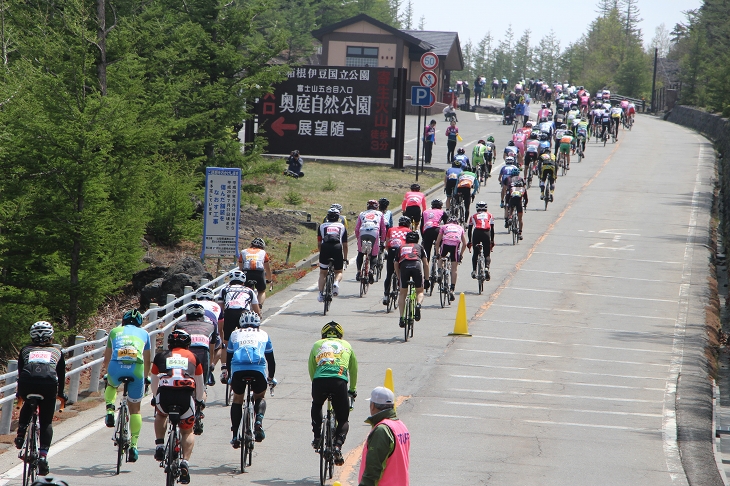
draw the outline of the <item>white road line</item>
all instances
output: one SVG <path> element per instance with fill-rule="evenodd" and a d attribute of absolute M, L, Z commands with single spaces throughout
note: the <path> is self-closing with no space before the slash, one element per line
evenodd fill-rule
<path fill-rule="evenodd" d="M 662 417 L 662 414 L 656 413 L 625 412 L 600 410 L 576 409 L 557 407 L 535 406 L 497 403 L 467 402 L 445 402 L 449 405 L 457 405 L 483 407 L 502 408 L 509 408 L 520 409 L 537 410 L 560 411 L 576 413 L 592 413 L 604 415 L 617 415 L 628 416 L 651 417 Z"/>
<path fill-rule="evenodd" d="M 672 318 L 669 318 L 653 316 L 648 316 L 631 314 L 609 313 L 598 313 L 601 315 L 615 316 L 624 317 L 638 318 L 651 319 L 670 320 L 674 321 L 676 319 Z M 627 332 L 631 332 L 629 331 L 624 331 Z"/>
<path fill-rule="evenodd" d="M 590 331 L 606 331 L 619 333 L 638 334 L 654 335 L 663 337 L 664 335 L 661 333 L 653 331 L 641 331 L 610 328 L 581 326 L 565 324 L 550 324 L 534 322 L 515 321 L 486 318 L 481 318 L 480 321 L 485 322 L 491 322 L 515 324 L 520 324 L 533 325 L 547 327 L 564 327 L 581 330 Z M 626 314 L 621 314 L 599 313 L 602 315 L 611 315 L 631 317 L 641 317 L 653 319 L 666 319 L 675 320 L 672 318 L 668 318 L 645 316 L 637 316 Z"/>
<path fill-rule="evenodd" d="M 457 418 L 475 420 L 483 420 L 483 418 L 481 417 L 465 416 L 457 415 L 435 414 L 434 414 L 425 413 L 420 415 L 426 416 L 442 418 Z"/>
<path fill-rule="evenodd" d="M 664 299 L 650 298 L 636 297 L 626 296 L 612 295 L 600 294 L 581 292 L 573 292 L 577 295 L 591 296 L 598 297 L 617 299 L 632 300 L 637 300 L 659 302 L 663 302 L 676 303 L 679 301 L 672 299 Z"/>
<path fill-rule="evenodd" d="M 616 347 L 596 345 L 592 345 L 577 343 L 565 343 L 550 341 L 536 340 L 509 338 L 490 336 L 474 335 L 475 338 L 500 340 L 505 341 L 527 342 L 531 343 L 548 344 L 564 346 L 570 346 L 594 348 L 626 351 L 630 351 L 665 354 L 669 351 L 664 351 L 645 349 L 638 348 Z"/>
<path fill-rule="evenodd" d="M 652 363 L 631 361 L 625 361 L 609 359 L 601 359 L 580 357 L 540 354 L 517 352 L 498 351 L 478 350 L 459 348 L 458 350 L 463 351 L 480 353 L 513 355 L 521 357 L 530 357 L 547 358 L 566 359 L 597 362 L 599 362 L 638 365 L 647 366 L 668 367 L 667 364 Z"/>
<path fill-rule="evenodd" d="M 509 290 L 516 290 L 531 291 L 536 292 L 555 293 L 562 293 L 562 291 L 555 290 L 537 289 L 528 288 L 516 287 L 507 287 L 504 289 Z"/>
<path fill-rule="evenodd" d="M 700 165 L 702 161 L 705 146 L 703 141 L 697 137 L 700 144 L 696 167 L 696 175 L 692 198 L 692 202 L 682 267 L 682 283 L 680 287 L 678 312 L 673 334 L 672 357 L 664 398 L 662 433 L 664 449 L 668 471 L 673 481 L 683 485 L 688 484 L 680 456 L 677 440 L 676 403 L 676 389 L 682 367 L 684 338 L 689 308 L 689 292 L 691 280 L 691 274 L 699 208 L 699 195 L 701 183 Z"/>
<path fill-rule="evenodd" d="M 588 396 L 564 394 L 559 394 L 536 392 L 523 392 L 511 391 L 489 390 L 450 388 L 449 391 L 478 393 L 504 395 L 529 396 L 535 396 L 559 398 L 582 399 L 588 400 L 609 401 L 639 403 L 649 403 L 658 404 L 663 402 L 660 400 L 650 400 L 627 398 L 605 397 L 600 397 L 592 395 Z"/>
<path fill-rule="evenodd" d="M 48 453 L 49 458 L 76 444 L 99 430 L 103 429 L 105 425 L 103 420 L 98 420 L 89 425 L 66 437 L 60 441 L 53 444 Z M 20 476 L 23 472 L 23 464 L 22 462 L 0 475 L 0 486 L 8 484 L 10 480 Z"/>
<path fill-rule="evenodd" d="M 608 429 L 625 430 L 641 432 L 648 431 L 653 431 L 656 429 L 641 428 L 622 426 L 601 425 L 593 424 L 576 423 L 568 422 L 545 421 L 527 420 L 523 420 L 523 422 L 536 424 L 549 425 L 561 425 L 594 428 Z"/>
<path fill-rule="evenodd" d="M 300 298 L 308 294 L 310 292 L 301 292 L 296 295 L 281 305 L 279 309 L 274 313 L 270 316 L 269 316 L 261 322 L 262 325 L 267 323 L 271 319 L 276 316 L 280 314 L 285 310 L 293 303 Z"/>
<path fill-rule="evenodd" d="M 656 279 L 649 279 L 630 277 L 612 276 L 608 275 L 590 274 L 585 274 L 569 272 L 550 271 L 522 269 L 523 272 L 545 273 L 550 274 L 575 275 L 573 276 L 589 277 L 604 278 L 617 279 L 632 280 L 636 281 L 659 282 L 667 282 L 666 280 Z"/>
<path fill-rule="evenodd" d="M 444 363 L 456 366 L 473 367 L 508 370 L 521 371 L 531 370 L 532 371 L 542 373 L 561 373 L 581 375 L 617 378 L 622 378 L 648 380 L 665 380 L 665 377 L 652 377 L 648 376 L 626 375 L 601 373 L 587 372 L 553 369 L 539 369 L 524 367 L 514 367 L 504 366 L 488 365 L 469 363 Z"/>
<path fill-rule="evenodd" d="M 561 312 L 578 313 L 581 312 L 576 310 L 558 309 L 540 307 L 520 306 L 511 305 L 497 304 L 493 304 L 493 306 L 511 308 L 525 309 L 536 310 L 544 310 L 556 312 Z"/>
<path fill-rule="evenodd" d="M 555 384 L 563 386 L 581 386 L 601 388 L 628 389 L 636 390 L 659 391 L 664 391 L 666 388 L 638 387 L 632 386 L 599 384 L 591 383 L 567 382 L 548 380 L 541 380 L 517 378 L 497 377 L 473 375 L 450 375 L 451 377 L 458 378 L 502 381 L 509 381 L 529 383 Z"/>
<path fill-rule="evenodd" d="M 534 254 L 542 254 L 560 256 L 564 256 L 584 258 L 606 259 L 610 259 L 627 261 L 642 262 L 651 263 L 674 264 L 680 264 L 683 262 L 673 261 L 652 260 L 644 259 L 635 259 L 615 257 L 607 256 L 587 255 L 573 254 L 550 252 L 535 251 Z"/>

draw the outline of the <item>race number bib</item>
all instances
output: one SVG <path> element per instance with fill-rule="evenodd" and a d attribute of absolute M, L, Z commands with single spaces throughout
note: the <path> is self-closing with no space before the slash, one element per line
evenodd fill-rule
<path fill-rule="evenodd" d="M 137 360 L 138 356 L 138 351 L 135 347 L 131 346 L 122 346 L 117 352 L 117 359 L 124 360 Z"/>
<path fill-rule="evenodd" d="M 202 346 L 208 347 L 209 345 L 209 339 L 208 337 L 204 335 L 197 334 L 191 336 L 191 345 Z"/>
<path fill-rule="evenodd" d="M 188 369 L 188 358 L 179 356 L 171 356 L 166 358 L 166 365 L 167 369 Z"/>
<path fill-rule="evenodd" d="M 43 363 L 50 364 L 52 360 L 52 353 L 49 351 L 33 351 L 29 353 L 28 363 Z"/>

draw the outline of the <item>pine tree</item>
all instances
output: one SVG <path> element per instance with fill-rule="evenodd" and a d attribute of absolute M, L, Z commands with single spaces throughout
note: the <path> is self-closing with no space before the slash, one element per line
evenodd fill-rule
<path fill-rule="evenodd" d="M 408 0 L 405 11 L 403 17 L 403 23 L 404 27 L 408 30 L 412 29 L 413 20 L 414 16 L 413 5 L 412 0 Z"/>

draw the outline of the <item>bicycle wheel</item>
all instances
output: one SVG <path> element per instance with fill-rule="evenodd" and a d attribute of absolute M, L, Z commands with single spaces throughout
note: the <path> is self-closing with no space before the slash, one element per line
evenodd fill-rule
<path fill-rule="evenodd" d="M 117 429 L 116 433 L 117 455 L 116 474 L 119 476 L 123 457 L 126 450 L 126 446 L 127 434 L 124 433 L 127 425 L 127 415 L 126 404 L 123 404 L 120 408 L 118 418 Z"/>
<path fill-rule="evenodd" d="M 437 264 L 437 260 L 434 254 L 431 264 L 429 279 L 430 281 L 429 296 L 432 296 L 434 289 L 435 284 L 436 286 L 438 268 Z M 435 253 L 436 249 L 434 246 L 433 250 Z"/>
<path fill-rule="evenodd" d="M 513 241 L 513 245 L 516 245 L 518 238 L 518 225 L 517 216 L 516 211 L 511 218 L 510 227 L 510 231 L 512 234 Z"/>
<path fill-rule="evenodd" d="M 544 187 L 543 194 L 544 206 L 544 210 L 546 211 L 548 206 L 550 195 L 550 191 L 549 186 L 550 182 L 549 178 L 548 178 Z"/>
<path fill-rule="evenodd" d="M 228 380 L 226 380 L 225 387 L 225 404 L 226 406 L 230 406 L 230 393 L 231 391 L 230 386 L 228 382 Z"/>
<path fill-rule="evenodd" d="M 38 444 L 37 446 L 37 416 L 34 414 L 31 424 L 26 433 L 25 444 L 23 452 L 23 459 L 24 463 L 23 472 L 23 486 L 30 486 L 35 481 L 37 474 Z"/>
<path fill-rule="evenodd" d="M 330 410 L 328 414 L 329 429 L 328 440 L 327 440 L 329 452 L 327 456 L 328 460 L 328 478 L 332 480 L 334 469 L 334 457 L 333 453 L 334 449 L 334 435 L 336 428 L 335 418 L 333 410 Z"/>
<path fill-rule="evenodd" d="M 323 315 L 327 316 L 326 315 L 329 309 L 331 300 L 332 292 L 333 281 L 333 277 L 332 273 L 328 272 L 325 283 L 324 290 L 324 306 Z"/>
<path fill-rule="evenodd" d="M 319 454 L 320 460 L 320 485 L 324 486 L 327 478 L 328 467 L 327 460 L 326 439 L 327 431 L 329 420 L 324 420 L 322 424 L 321 432 L 320 437 Z"/>
<path fill-rule="evenodd" d="M 405 322 L 404 329 L 404 341 L 407 342 L 408 340 L 408 326 L 410 321 L 413 314 L 413 302 L 409 293 L 406 299 L 404 312 L 401 317 Z"/>
<path fill-rule="evenodd" d="M 166 486 L 174 486 L 175 484 L 177 472 L 177 455 L 175 450 L 175 446 L 177 442 L 177 429 L 173 426 L 168 435 L 168 440 L 166 445 L 165 460 Z"/>
<path fill-rule="evenodd" d="M 483 286 L 484 282 L 483 277 L 484 266 L 483 265 L 483 257 L 484 256 L 480 255 L 477 261 L 477 271 L 476 269 L 477 274 L 478 288 L 478 294 L 482 294 L 483 290 Z"/>

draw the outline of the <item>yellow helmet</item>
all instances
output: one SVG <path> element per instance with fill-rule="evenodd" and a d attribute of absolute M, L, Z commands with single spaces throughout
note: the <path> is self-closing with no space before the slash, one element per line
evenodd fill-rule
<path fill-rule="evenodd" d="M 344 331 L 341 325 L 334 321 L 330 321 L 329 323 L 325 324 L 321 330 L 321 334 L 322 338 L 336 338 L 340 339 L 344 336 Z"/>
<path fill-rule="evenodd" d="M 554 154 L 551 154 L 551 159 L 552 161 L 556 161 L 556 158 Z"/>

